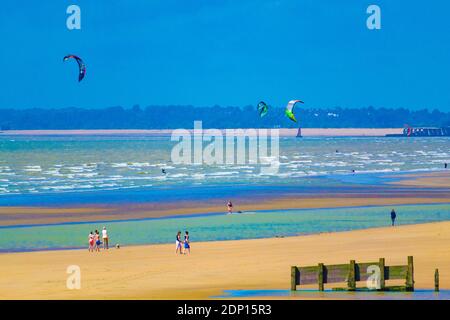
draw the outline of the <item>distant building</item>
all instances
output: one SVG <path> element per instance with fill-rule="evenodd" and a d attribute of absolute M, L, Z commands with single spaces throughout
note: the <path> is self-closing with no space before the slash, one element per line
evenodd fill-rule
<path fill-rule="evenodd" d="M 388 134 L 385 136 L 390 137 L 435 137 L 450 136 L 450 127 L 443 127 L 439 128 L 435 127 L 418 127 L 416 128 L 412 127 L 408 127 L 404 129 L 402 134 Z"/>

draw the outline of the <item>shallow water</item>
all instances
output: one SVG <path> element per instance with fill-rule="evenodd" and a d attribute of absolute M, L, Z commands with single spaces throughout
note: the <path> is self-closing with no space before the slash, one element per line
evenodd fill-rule
<path fill-rule="evenodd" d="M 110 244 L 132 245 L 164 243 L 170 243 L 175 242 L 175 235 L 178 230 L 189 230 L 193 249 L 195 251 L 195 242 L 277 237 L 301 235 L 324 232 L 336 232 L 386 226 L 390 225 L 390 213 L 391 207 L 385 206 L 336 208 L 328 209 L 302 209 L 247 212 L 240 214 L 226 215 L 222 213 L 187 217 L 177 217 L 108 222 L 91 222 L 19 227 L 15 226 L 7 227 L 0 227 L 0 251 L 19 251 L 64 248 L 78 248 L 86 246 L 89 232 L 106 226 L 110 237 Z M 424 223 L 429 222 L 450 220 L 450 204 L 435 204 L 431 205 L 410 205 L 396 206 L 398 225 Z"/>

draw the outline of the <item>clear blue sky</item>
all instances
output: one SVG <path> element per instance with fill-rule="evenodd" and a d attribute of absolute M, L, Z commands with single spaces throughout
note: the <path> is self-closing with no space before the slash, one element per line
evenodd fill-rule
<path fill-rule="evenodd" d="M 378 107 L 436 108 L 450 112 L 450 1 L 380 0 L 151 0 L 104 1 L 100 0 L 54 0 L 18 2 L 14 0 L 2 0 L 0 14 L 0 60 L 3 75 L 0 79 L 0 108 L 21 108 L 38 107 L 53 108 L 73 106 L 96 108 L 115 106 L 185 104 L 207 106 L 215 104 L 241 106 L 264 100 L 273 105 L 284 106 L 289 99 L 301 98 L 311 107 L 363 107 L 371 105 Z M 371 4 L 380 5 L 382 12 L 382 30 L 371 31 L 366 28 L 366 9 Z M 69 31 L 66 27 L 66 7 L 74 3 L 81 7 L 82 30 Z M 77 69 L 74 61 L 63 63 L 61 58 L 69 52 L 81 56 L 87 64 L 87 76 L 81 83 L 77 83 Z"/>

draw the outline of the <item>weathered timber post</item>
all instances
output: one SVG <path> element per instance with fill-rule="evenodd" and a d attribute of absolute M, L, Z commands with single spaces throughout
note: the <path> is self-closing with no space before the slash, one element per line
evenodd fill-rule
<path fill-rule="evenodd" d="M 318 266 L 318 281 L 319 291 L 324 291 L 324 267 L 323 263 L 319 263 Z"/>
<path fill-rule="evenodd" d="M 351 291 L 355 291 L 356 289 L 356 265 L 355 260 L 350 260 L 349 271 L 347 283 L 348 285 L 348 290 Z"/>
<path fill-rule="evenodd" d="M 414 274 L 413 257 L 408 255 L 407 277 L 406 275 L 406 291 L 414 291 Z"/>
<path fill-rule="evenodd" d="M 291 289 L 292 291 L 296 291 L 296 286 L 297 274 L 298 270 L 296 266 L 292 266 L 291 269 Z"/>
<path fill-rule="evenodd" d="M 437 268 L 435 271 L 434 281 L 435 279 L 435 287 L 434 291 L 437 292 L 439 292 L 439 271 Z"/>
<path fill-rule="evenodd" d="M 380 258 L 379 260 L 380 276 L 379 282 L 380 286 L 379 290 L 384 290 L 385 288 L 385 260 L 384 258 Z"/>

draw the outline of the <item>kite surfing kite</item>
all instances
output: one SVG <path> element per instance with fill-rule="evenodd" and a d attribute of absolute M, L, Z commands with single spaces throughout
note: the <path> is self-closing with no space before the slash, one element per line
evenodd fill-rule
<path fill-rule="evenodd" d="M 297 122 L 297 121 L 293 112 L 294 111 L 294 107 L 297 103 L 301 103 L 303 104 L 304 102 L 300 100 L 290 100 L 288 104 L 285 111 L 286 116 L 291 120 L 295 122 Z"/>
<path fill-rule="evenodd" d="M 82 59 L 77 56 L 73 55 L 68 55 L 63 58 L 63 61 L 66 61 L 72 58 L 76 60 L 78 64 L 79 70 L 79 74 L 78 79 L 79 83 L 85 76 L 86 72 L 86 67 Z"/>
<path fill-rule="evenodd" d="M 261 118 L 265 116 L 268 112 L 269 106 L 264 102 L 262 101 L 258 103 L 257 108 L 258 111 Z"/>

